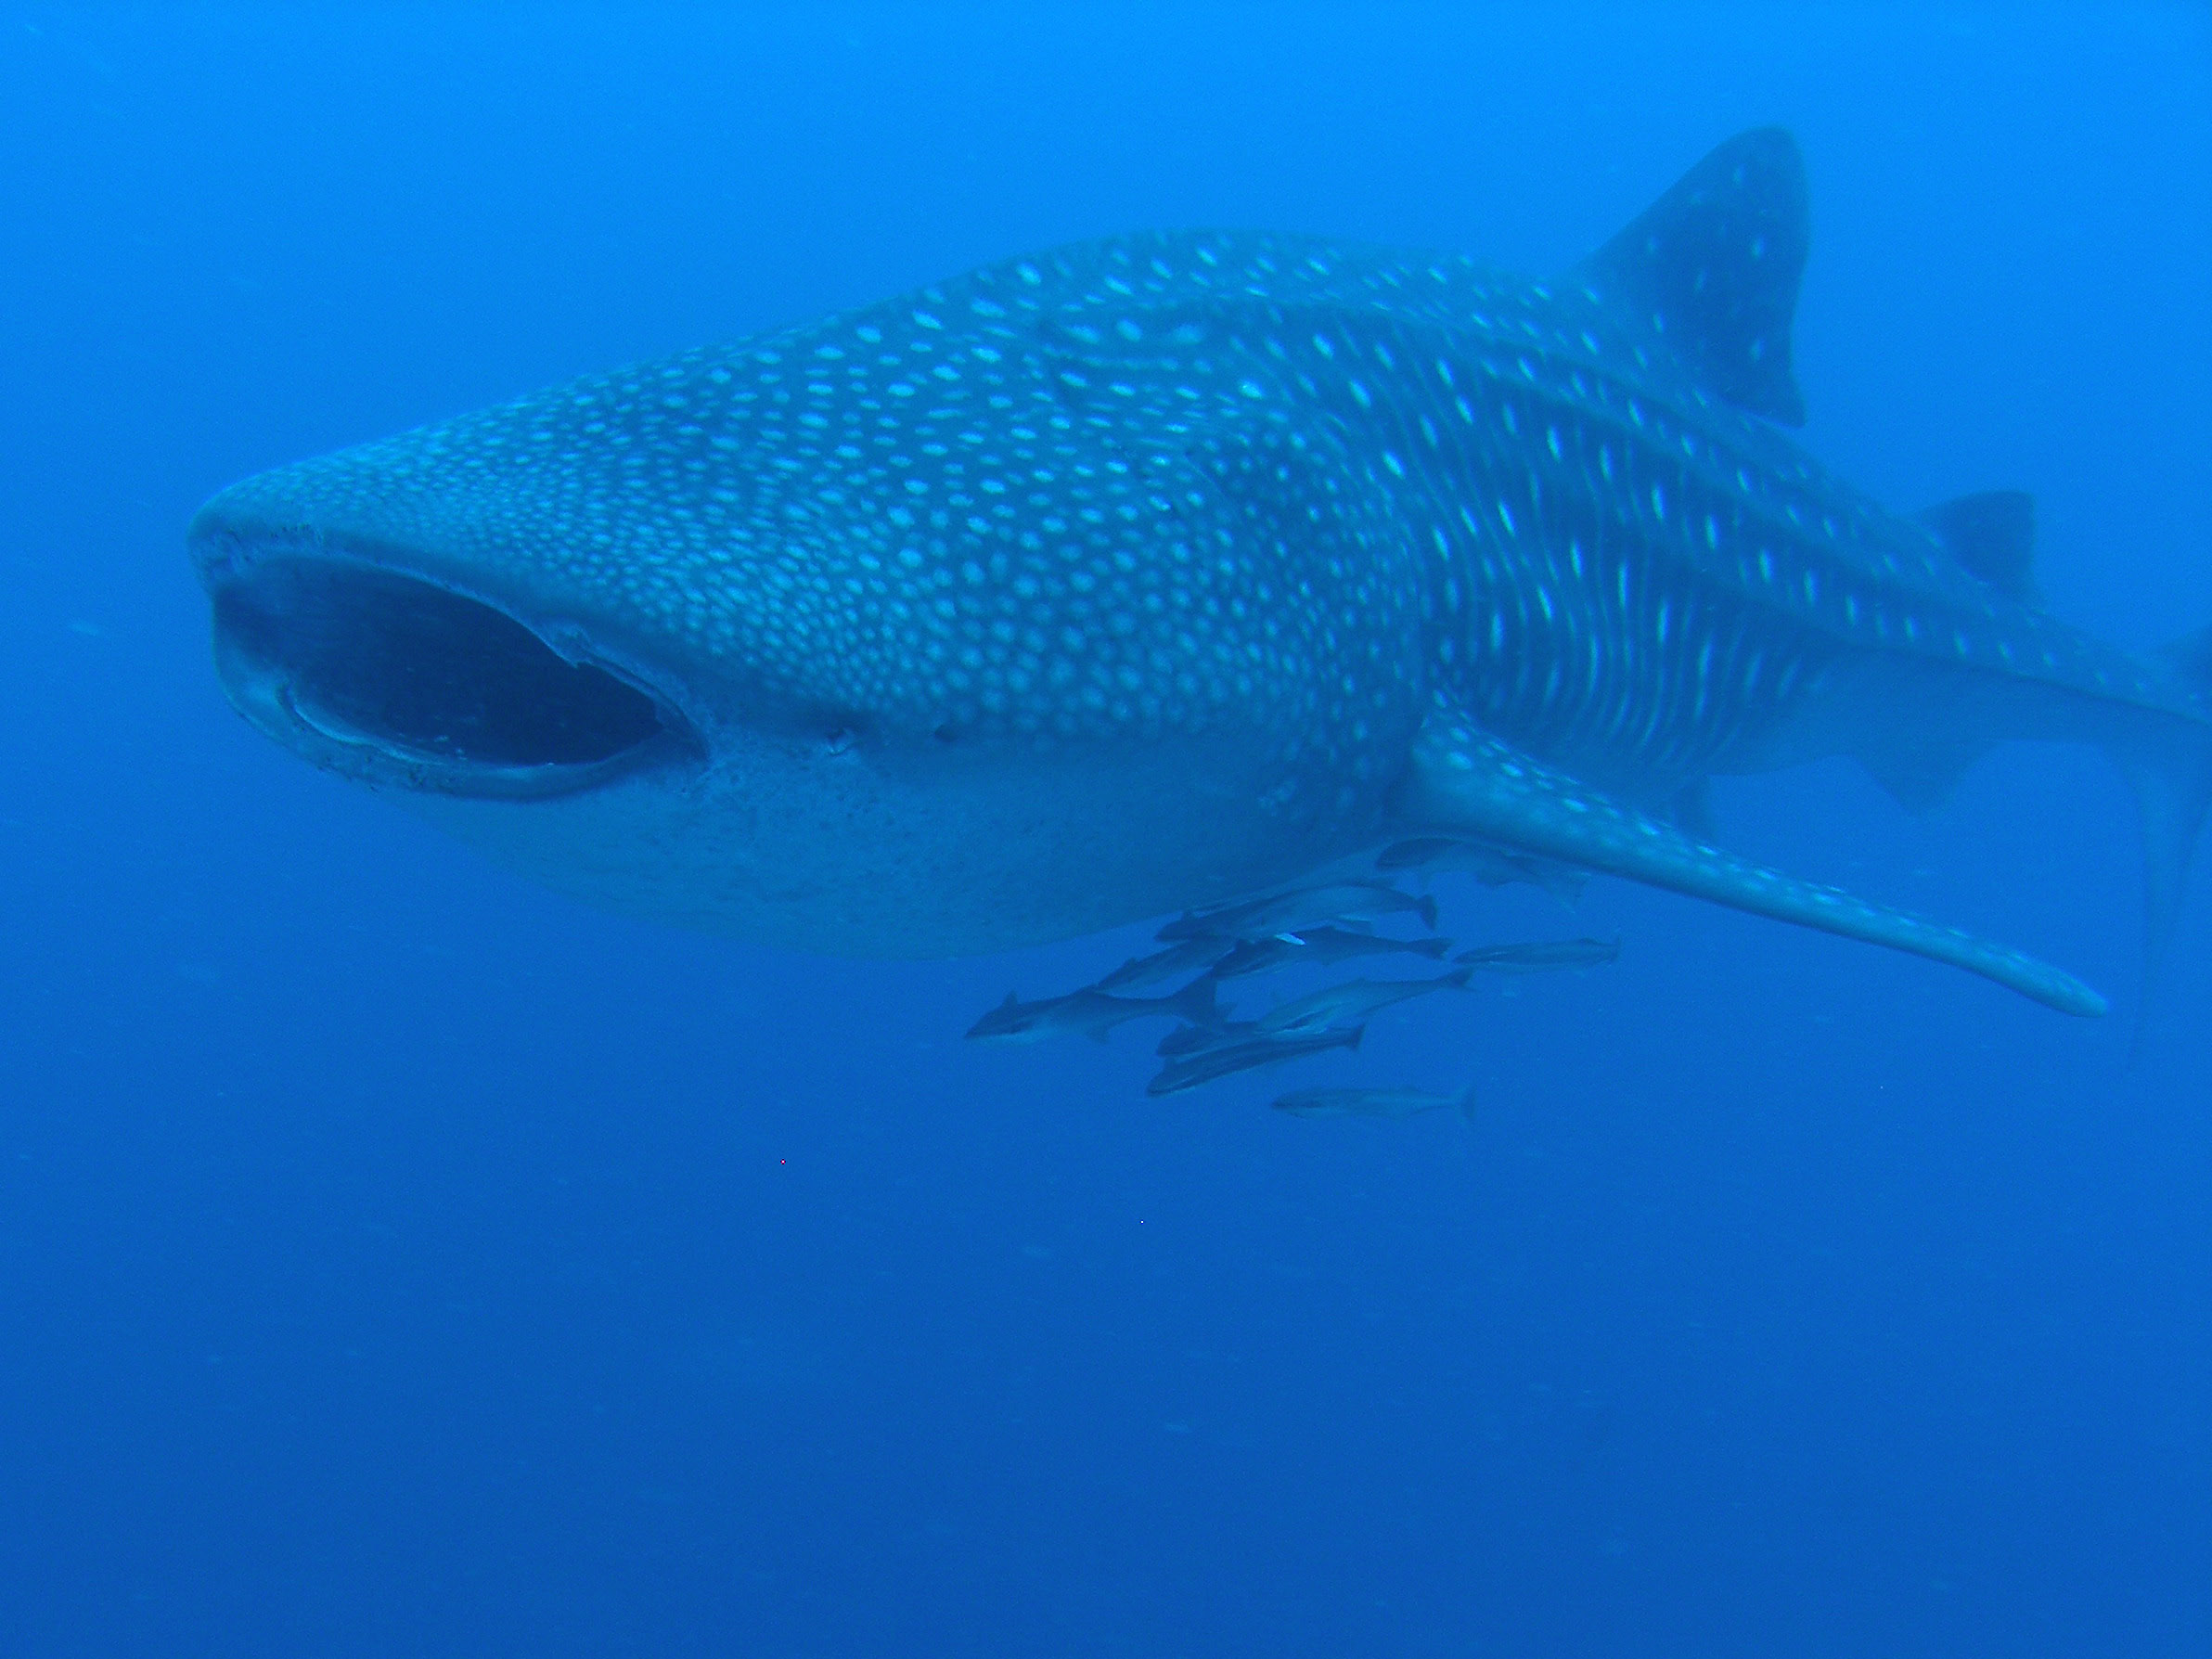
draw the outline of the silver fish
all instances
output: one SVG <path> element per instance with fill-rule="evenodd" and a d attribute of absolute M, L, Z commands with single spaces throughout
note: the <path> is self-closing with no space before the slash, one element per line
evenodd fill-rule
<path fill-rule="evenodd" d="M 1210 936 L 1253 939 L 1326 922 L 1366 920 L 1410 912 L 1434 930 L 1438 910 L 1433 896 L 1409 894 L 1385 881 L 1354 879 L 1306 886 L 1186 914 L 1163 927 L 1157 936 L 1164 941 Z"/>
<path fill-rule="evenodd" d="M 1406 940 L 1324 926 L 1237 941 L 1212 967 L 1213 976 L 1221 981 L 1297 966 L 1325 967 L 1359 957 L 1382 954 L 1405 954 L 1439 960 L 1449 948 L 1451 941 L 1439 937 Z"/>
<path fill-rule="evenodd" d="M 1238 940 L 1215 935 L 1201 935 L 1175 943 L 1142 958 L 1133 958 L 1098 981 L 1095 988 L 1101 991 L 1119 992 L 1211 969 L 1219 977 L 1217 963 L 1241 946 Z"/>
<path fill-rule="evenodd" d="M 1470 874 L 1485 886 L 1496 887 L 1518 883 L 1537 887 L 1570 909 L 1575 905 L 1588 878 L 1585 870 L 1553 860 L 1456 837 L 1421 837 L 1395 842 L 1377 855 L 1376 868 L 1386 874 L 1411 871 L 1432 874 L 1456 871 Z"/>
<path fill-rule="evenodd" d="M 1267 1037 L 1251 1036 L 1203 1048 L 1170 1061 L 1147 1085 L 1147 1094 L 1157 1097 L 1179 1092 L 1236 1073 L 1303 1058 L 1338 1048 L 1357 1048 L 1364 1034 L 1363 1026 Z"/>
<path fill-rule="evenodd" d="M 1330 985 L 1275 1008 L 1254 1022 L 1258 1033 L 1267 1036 L 1300 1034 L 1340 1024 L 1363 1022 L 1384 1008 L 1446 989 L 1465 989 L 1472 971 L 1462 969 L 1430 979 L 1389 981 L 1358 979 Z"/>
<path fill-rule="evenodd" d="M 1154 1052 L 1164 1059 L 1190 1053 L 1235 1041 L 1260 1040 L 1261 1035 L 1254 1021 L 1224 1021 L 1212 1024 L 1183 1024 L 1169 1032 L 1159 1040 Z"/>
<path fill-rule="evenodd" d="M 1459 954 L 1453 960 L 1473 970 L 1503 974 L 1524 974 L 1567 970 L 1583 970 L 1616 960 L 1620 947 L 1619 942 L 1580 938 L 1559 941 L 1520 943 L 1475 947 Z"/>
<path fill-rule="evenodd" d="M 1005 1002 L 983 1015 L 966 1034 L 971 1040 L 1029 1043 L 1058 1035 L 1080 1034 L 1102 1042 L 1111 1031 L 1131 1020 L 1162 1017 L 1189 1021 L 1202 1026 L 1215 1020 L 1217 1003 L 1213 980 L 1202 977 L 1170 996 L 1152 998 L 1118 997 L 1088 987 L 1063 996 L 1023 1003 L 1010 991 Z"/>

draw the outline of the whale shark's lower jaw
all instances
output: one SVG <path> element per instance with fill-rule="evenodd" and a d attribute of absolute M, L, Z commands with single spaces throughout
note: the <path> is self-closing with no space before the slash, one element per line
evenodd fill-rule
<path fill-rule="evenodd" d="M 228 558 L 211 574 L 215 662 L 232 704 L 267 735 L 317 765 L 367 783 L 441 794 L 518 801 L 586 791 L 644 768 L 696 765 L 704 747 L 673 699 L 648 686 L 633 670 L 595 656 L 580 630 L 535 628 L 494 604 L 378 563 L 277 547 Z"/>

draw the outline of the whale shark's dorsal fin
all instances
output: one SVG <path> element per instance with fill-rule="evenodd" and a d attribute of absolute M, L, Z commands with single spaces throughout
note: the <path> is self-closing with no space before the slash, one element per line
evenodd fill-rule
<path fill-rule="evenodd" d="M 2035 508 L 2033 496 L 2021 491 L 1993 491 L 1964 495 L 1930 507 L 1917 515 L 1965 570 L 1999 591 L 2022 603 L 2036 603 L 2038 598 L 2034 578 Z"/>
<path fill-rule="evenodd" d="M 1806 411 L 1792 368 L 1792 323 L 1808 243 L 1807 199 L 1803 164 L 1794 137 L 1784 129 L 1769 127 L 1742 133 L 1713 150 L 1633 222 L 1580 265 L 1575 274 L 1611 303 L 1634 313 L 1663 334 L 1705 388 L 1741 407 L 1787 425 L 1802 425 Z"/>

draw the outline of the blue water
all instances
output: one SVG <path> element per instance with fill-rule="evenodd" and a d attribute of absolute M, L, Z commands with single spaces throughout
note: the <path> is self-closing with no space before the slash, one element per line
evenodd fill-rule
<path fill-rule="evenodd" d="M 1797 342 L 1814 451 L 1898 508 L 2001 484 L 2038 492 L 2043 588 L 2068 619 L 2138 648 L 2211 620 L 2212 26 L 2197 9 L 1007 10 L 139 12 L 7 6 L 0 35 L 0 1655 L 2192 1655 L 2212 1651 L 2212 880 L 2200 881 L 2145 1019 L 2132 807 L 2095 755 L 2003 752 L 1923 822 L 1843 765 L 1723 787 L 1720 820 L 1744 850 L 2032 947 L 2116 993 L 2114 1018 L 2078 1023 L 1933 966 L 1601 881 L 1570 923 L 1534 894 L 1454 894 L 1447 925 L 1465 937 L 1620 933 L 1616 966 L 1382 1016 L 1350 1077 L 1481 1087 L 1480 1121 L 1297 1122 L 1269 1112 L 1267 1078 L 1148 1102 L 1142 1038 L 986 1050 L 958 1034 L 1006 989 L 1059 990 L 1131 954 L 1141 933 L 953 965 L 848 964 L 728 945 L 594 914 L 496 871 L 389 803 L 312 772 L 246 727 L 217 692 L 180 531 L 199 500 L 242 474 L 624 361 L 870 300 L 997 256 L 1130 226 L 1238 225 L 1462 251 L 1537 272 L 1570 264 L 1739 127 L 1785 122 L 1807 152 L 1817 221 Z"/>

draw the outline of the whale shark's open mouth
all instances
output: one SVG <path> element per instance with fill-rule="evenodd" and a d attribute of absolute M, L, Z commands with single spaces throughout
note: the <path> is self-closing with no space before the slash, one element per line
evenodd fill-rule
<path fill-rule="evenodd" d="M 366 564 L 315 559 L 280 559 L 256 564 L 216 586 L 212 596 L 215 653 L 225 688 L 241 711 L 272 736 L 320 764 L 365 779 L 447 793 L 515 798 L 568 792 L 698 747 L 688 727 L 673 708 L 610 665 L 556 650 L 527 625 L 492 606 L 427 581 Z"/>

